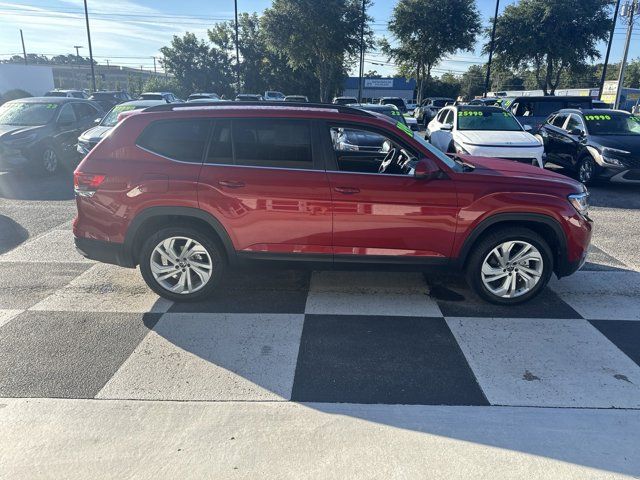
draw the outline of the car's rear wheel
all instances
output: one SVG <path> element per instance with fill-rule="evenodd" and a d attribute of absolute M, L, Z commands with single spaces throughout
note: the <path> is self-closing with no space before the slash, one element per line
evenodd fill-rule
<path fill-rule="evenodd" d="M 160 230 L 145 242 L 140 252 L 140 270 L 147 285 L 159 295 L 165 298 L 178 302 L 193 301 L 201 299 L 207 296 L 219 285 L 226 266 L 226 260 L 221 247 L 204 233 L 191 227 L 172 227 Z"/>
<path fill-rule="evenodd" d="M 482 298 L 494 304 L 511 305 L 525 302 L 538 295 L 548 282 L 553 272 L 553 258 L 549 246 L 541 236 L 527 228 L 512 228 L 498 230 L 488 235 L 473 247 L 473 251 L 467 264 L 466 277 L 471 288 Z"/>

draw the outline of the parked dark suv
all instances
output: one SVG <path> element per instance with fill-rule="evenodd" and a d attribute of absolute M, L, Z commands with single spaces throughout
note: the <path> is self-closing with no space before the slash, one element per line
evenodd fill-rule
<path fill-rule="evenodd" d="M 94 124 L 96 118 L 104 115 L 99 105 L 87 100 L 70 97 L 32 97 L 8 102 L 0 107 L 0 169 L 23 170 L 33 173 L 53 175 L 64 166 L 70 166 L 70 170 L 76 166 L 80 158 L 76 150 L 78 135 Z"/>
<path fill-rule="evenodd" d="M 129 115 L 83 159 L 74 176 L 78 213 L 73 227 L 77 249 L 90 258 L 127 267 L 139 266 L 146 282 L 157 294 L 178 302 L 203 298 L 224 281 L 227 268 L 243 262 L 277 261 L 311 262 L 329 267 L 333 264 L 429 267 L 464 268 L 471 287 L 486 300 L 501 304 L 521 303 L 540 293 L 554 272 L 560 277 L 572 274 L 585 260 L 592 228 L 586 212 L 588 195 L 583 185 L 569 178 L 527 165 L 471 156 L 451 157 L 437 150 L 403 124 L 382 115 L 337 105 L 313 105 L 222 102 L 197 109 L 193 104 L 160 105 Z M 342 149 L 337 139 L 341 128 L 385 136 L 384 146 L 377 151 Z"/>
<path fill-rule="evenodd" d="M 585 110 L 566 109 L 550 116 L 538 133 L 544 143 L 547 162 L 566 167 L 573 171 L 581 182 L 588 184 L 597 179 L 606 179 L 623 183 L 640 183 L 640 117 L 622 111 L 601 109 Z"/>

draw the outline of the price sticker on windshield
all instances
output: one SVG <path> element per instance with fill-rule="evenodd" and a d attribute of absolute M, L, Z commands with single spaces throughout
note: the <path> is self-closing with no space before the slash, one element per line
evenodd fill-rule
<path fill-rule="evenodd" d="M 612 119 L 613 118 L 609 115 L 585 115 L 585 119 L 588 121 L 607 121 Z"/>
<path fill-rule="evenodd" d="M 53 109 L 57 108 L 57 104 L 51 103 L 49 103 L 45 105 L 45 108 L 49 109 Z"/>
<path fill-rule="evenodd" d="M 636 122 L 640 123 L 640 116 L 630 116 L 630 119 Z"/>
<path fill-rule="evenodd" d="M 483 116 L 483 112 L 481 111 L 459 111 L 458 114 L 459 117 L 472 117 Z"/>
<path fill-rule="evenodd" d="M 120 113 L 121 112 L 129 111 L 135 109 L 135 106 L 133 105 L 119 105 L 114 108 L 114 112 Z"/>
<path fill-rule="evenodd" d="M 396 127 L 403 131 L 406 134 L 410 137 L 413 138 L 414 136 L 414 134 L 412 130 L 402 122 L 397 122 L 396 125 Z"/>

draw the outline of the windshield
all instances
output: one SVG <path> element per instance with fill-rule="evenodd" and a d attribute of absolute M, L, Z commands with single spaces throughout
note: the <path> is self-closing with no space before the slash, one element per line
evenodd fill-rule
<path fill-rule="evenodd" d="M 388 104 L 395 105 L 401 111 L 406 111 L 406 106 L 403 100 L 401 99 L 385 99 L 381 102 L 384 104 Z"/>
<path fill-rule="evenodd" d="M 50 91 L 45 94 L 46 97 L 67 97 L 67 93 L 66 92 Z"/>
<path fill-rule="evenodd" d="M 454 100 L 446 99 L 441 99 L 439 100 L 434 100 L 433 102 L 433 106 L 438 107 L 442 107 L 446 106 L 447 103 L 452 101 Z"/>
<path fill-rule="evenodd" d="M 118 120 L 118 115 L 123 112 L 145 108 L 146 107 L 141 106 L 131 105 L 124 105 L 120 104 L 122 105 L 117 105 L 111 109 L 107 115 L 104 118 L 100 124 L 102 126 L 108 127 L 112 127 L 116 125 Z"/>
<path fill-rule="evenodd" d="M 460 165 L 457 163 L 450 157 L 443 152 L 427 142 L 425 138 L 420 135 L 415 135 L 410 129 L 407 131 L 407 127 L 402 128 L 398 126 L 402 131 L 408 134 L 411 133 L 412 138 L 418 142 L 423 147 L 435 156 L 437 157 L 450 168 L 457 171 L 460 171 Z"/>
<path fill-rule="evenodd" d="M 623 114 L 606 114 L 602 115 L 584 115 L 589 133 L 593 135 L 640 135 L 640 116 L 627 115 Z"/>
<path fill-rule="evenodd" d="M 53 103 L 24 103 L 16 102 L 18 103 L 9 102 L 0 107 L 0 125 L 29 126 L 33 126 L 44 125 L 50 122 L 53 118 L 59 104 Z"/>
<path fill-rule="evenodd" d="M 468 110 L 458 111 L 458 130 L 474 130 L 497 131 L 520 131 L 523 129 L 511 113 L 498 110 L 486 110 L 478 109 Z"/>
<path fill-rule="evenodd" d="M 162 100 L 164 99 L 162 95 L 158 94 L 143 94 L 139 97 L 142 99 L 149 100 Z"/>

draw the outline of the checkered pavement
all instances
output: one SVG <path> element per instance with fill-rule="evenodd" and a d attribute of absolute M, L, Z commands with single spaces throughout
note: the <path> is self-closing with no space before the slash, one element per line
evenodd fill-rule
<path fill-rule="evenodd" d="M 474 298 L 459 279 L 426 276 L 419 273 L 386 272 L 245 270 L 232 272 L 226 284 L 205 302 L 178 305 L 159 298 L 147 288 L 137 271 L 87 261 L 74 251 L 68 223 L 0 255 L 0 397 L 40 397 L 164 400 L 345 402 L 367 404 L 484 405 L 616 408 L 640 408 L 640 275 L 595 247 L 591 263 L 574 276 L 554 282 L 539 298 L 525 305 L 509 308 L 486 304 Z"/>

